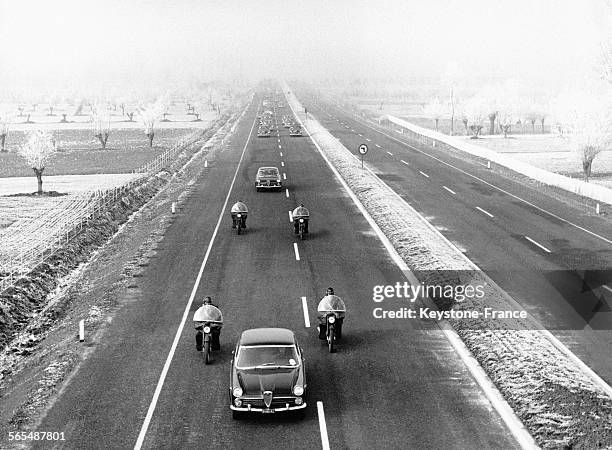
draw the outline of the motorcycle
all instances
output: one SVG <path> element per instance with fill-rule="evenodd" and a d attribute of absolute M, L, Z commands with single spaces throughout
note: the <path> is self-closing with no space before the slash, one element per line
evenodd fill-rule
<path fill-rule="evenodd" d="M 304 238 L 306 226 L 304 218 L 300 218 L 299 221 L 298 228 L 298 232 L 300 239 L 301 240 L 305 239 Z"/>
<path fill-rule="evenodd" d="M 212 361 L 211 343 L 212 341 L 212 324 L 208 322 L 205 322 L 202 330 L 203 336 L 203 341 L 204 341 L 202 350 L 205 364 L 209 365 Z"/>
<path fill-rule="evenodd" d="M 346 311 L 346 307 L 341 298 L 334 295 L 326 295 L 321 301 L 317 309 L 319 321 L 319 338 L 327 342 L 329 352 L 332 353 L 337 342 L 341 338 L 342 332 L 342 327 Z"/>
<path fill-rule="evenodd" d="M 241 230 L 243 226 L 243 222 L 242 215 L 241 213 L 237 213 L 236 216 L 236 224 L 237 234 L 239 235 L 241 234 Z"/>
<path fill-rule="evenodd" d="M 337 338 L 336 331 L 336 316 L 332 311 L 326 315 L 326 336 L 329 352 L 332 353 L 334 349 L 334 344 Z"/>

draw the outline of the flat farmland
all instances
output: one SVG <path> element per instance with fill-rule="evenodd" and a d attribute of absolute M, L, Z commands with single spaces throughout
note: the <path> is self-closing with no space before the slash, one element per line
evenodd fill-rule
<path fill-rule="evenodd" d="M 152 149 L 148 144 L 148 140 L 141 128 L 116 129 L 111 132 L 105 150 L 101 145 L 91 129 L 65 129 L 52 131 L 58 144 L 58 152 L 52 157 L 44 171 L 44 175 L 79 175 L 113 173 L 128 173 L 150 161 L 171 147 L 182 138 L 196 131 L 199 128 L 161 128 L 156 131 Z M 33 172 L 22 157 L 17 153 L 18 148 L 26 141 L 26 131 L 10 131 L 7 138 L 7 153 L 0 153 L 0 177 L 16 177 L 33 176 Z"/>

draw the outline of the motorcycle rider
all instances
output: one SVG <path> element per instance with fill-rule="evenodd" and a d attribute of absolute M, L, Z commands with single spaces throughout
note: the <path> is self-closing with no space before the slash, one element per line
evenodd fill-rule
<path fill-rule="evenodd" d="M 223 317 L 221 312 L 218 307 L 212 304 L 212 300 L 210 296 L 206 296 L 203 300 L 203 304 L 196 311 L 193 316 L 194 326 L 197 331 L 196 336 L 196 347 L 197 351 L 202 351 L 203 345 L 203 332 L 204 322 L 211 322 L 211 334 L 212 338 L 211 345 L 212 350 L 220 350 L 220 334 L 223 321 Z"/>
<path fill-rule="evenodd" d="M 237 214 L 241 214 L 242 227 L 246 229 L 246 221 L 248 213 L 248 207 L 240 200 L 234 204 L 231 208 L 232 228 L 236 228 L 238 219 Z"/>
<path fill-rule="evenodd" d="M 294 233 L 297 234 L 299 233 L 299 219 L 304 219 L 305 233 L 309 233 L 308 232 L 309 212 L 307 208 L 305 208 L 303 204 L 299 204 L 301 205 L 294 209 L 292 213 L 294 228 Z"/>
<path fill-rule="evenodd" d="M 342 334 L 342 326 L 346 310 L 346 306 L 341 298 L 335 295 L 332 286 L 327 289 L 325 296 L 320 301 L 317 308 L 319 325 L 318 324 L 319 337 L 322 341 L 326 339 L 327 325 L 327 315 L 330 311 L 334 311 L 336 316 L 336 339 L 340 339 Z"/>

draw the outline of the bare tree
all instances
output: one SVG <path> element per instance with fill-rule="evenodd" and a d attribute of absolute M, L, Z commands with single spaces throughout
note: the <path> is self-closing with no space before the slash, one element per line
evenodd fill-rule
<path fill-rule="evenodd" d="M 100 104 L 92 105 L 91 120 L 93 127 L 94 131 L 94 135 L 101 143 L 103 149 L 106 149 L 106 145 L 111 131 L 111 118 L 110 113 L 106 106 Z"/>
<path fill-rule="evenodd" d="M 38 130 L 29 133 L 27 140 L 19 149 L 19 153 L 32 168 L 37 178 L 39 195 L 43 193 L 42 186 L 43 185 L 42 176 L 44 170 L 47 163 L 53 154 L 57 151 L 55 139 L 48 131 Z"/>
<path fill-rule="evenodd" d="M 155 126 L 164 112 L 166 107 L 162 98 L 159 98 L 155 103 L 148 106 L 144 108 L 140 108 L 138 116 L 143 126 L 145 135 L 148 137 L 150 147 L 152 148 L 155 130 Z"/>
<path fill-rule="evenodd" d="M 484 119 L 487 114 L 485 111 L 488 111 L 487 106 L 483 102 L 481 97 L 473 97 L 467 101 L 464 105 L 463 119 L 467 129 L 469 129 L 472 139 L 477 139 L 482 131 Z"/>
<path fill-rule="evenodd" d="M 0 152 L 7 152 L 5 145 L 7 135 L 8 135 L 10 123 L 11 123 L 14 113 L 8 110 L 0 111 Z"/>
<path fill-rule="evenodd" d="M 438 131 L 439 125 L 439 120 L 446 114 L 446 109 L 439 99 L 436 98 L 424 106 L 423 110 L 423 114 L 435 121 L 435 131 Z"/>

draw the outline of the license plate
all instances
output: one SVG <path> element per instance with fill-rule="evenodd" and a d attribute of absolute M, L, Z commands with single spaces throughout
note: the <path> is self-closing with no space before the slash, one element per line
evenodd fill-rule
<path fill-rule="evenodd" d="M 275 410 L 271 409 L 264 409 L 263 408 L 262 413 L 266 414 L 275 413 Z"/>

